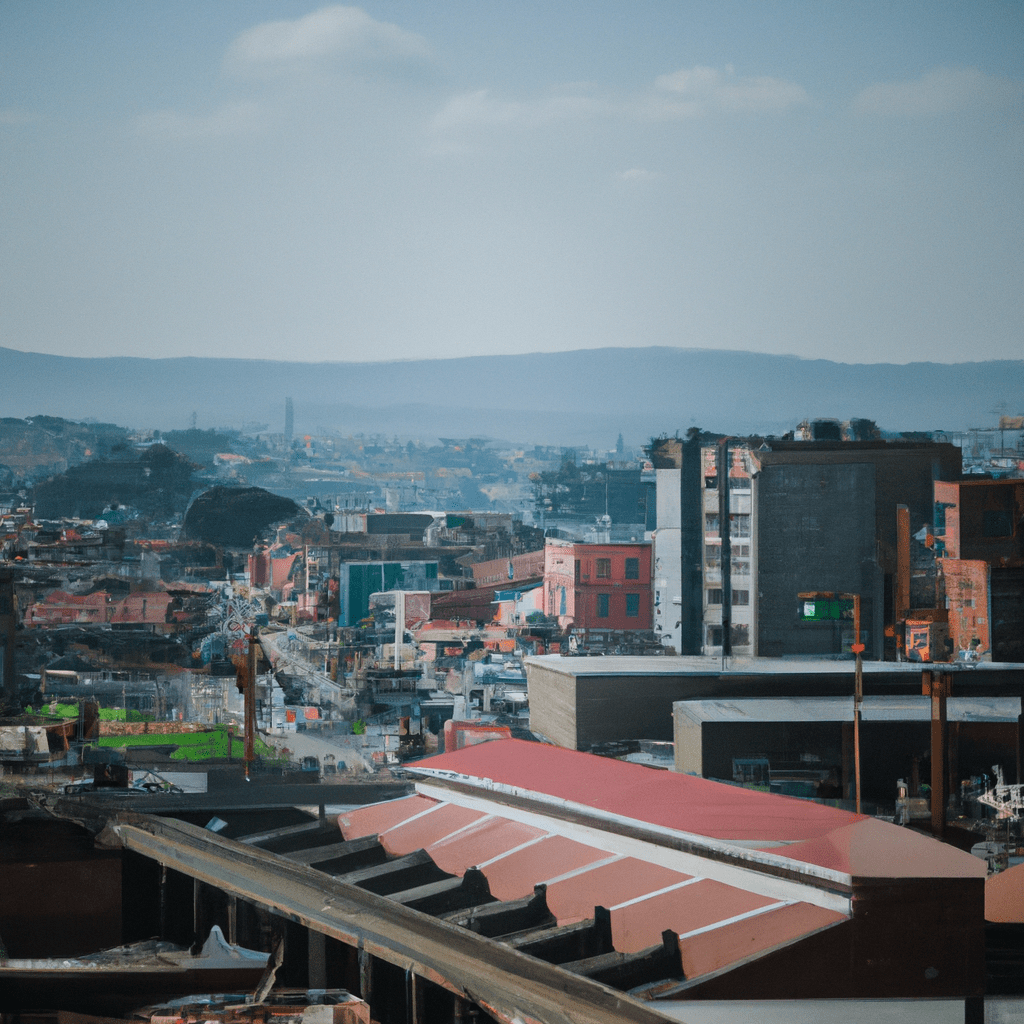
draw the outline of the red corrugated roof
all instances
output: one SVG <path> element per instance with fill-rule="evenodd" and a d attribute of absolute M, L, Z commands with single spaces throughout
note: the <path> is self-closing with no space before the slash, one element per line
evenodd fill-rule
<path fill-rule="evenodd" d="M 665 930 L 677 931 L 689 979 L 825 925 L 846 919 L 844 912 L 810 905 L 677 870 L 664 864 L 627 856 L 514 820 L 512 808 L 505 815 L 419 796 L 345 812 L 338 821 L 346 840 L 377 833 L 391 856 L 401 856 L 425 848 L 441 869 L 458 876 L 474 865 L 484 873 L 493 896 L 502 901 L 529 897 L 537 884 L 545 883 L 548 907 L 560 925 L 592 919 L 598 905 L 609 910 L 614 948 L 621 953 L 635 953 L 660 943 Z M 760 880 L 752 875 L 747 880 L 756 887 Z M 552 827 L 566 827 L 552 819 Z"/>
<path fill-rule="evenodd" d="M 446 753 L 415 764 L 414 769 L 453 771 L 569 801 L 654 825 L 725 840 L 775 842 L 808 840 L 859 820 L 864 816 L 802 800 L 735 787 L 673 772 L 653 771 L 646 767 L 546 745 L 511 739 Z"/>
<path fill-rule="evenodd" d="M 409 822 L 394 825 L 380 834 L 380 840 L 389 854 L 404 855 L 417 849 L 429 847 L 484 817 L 483 812 L 449 804 L 435 804 L 428 812 Z"/>
<path fill-rule="evenodd" d="M 771 851 L 791 859 L 836 870 L 859 877 L 985 877 L 987 869 L 985 862 L 931 837 L 869 818 L 857 821 L 811 840 Z"/>
<path fill-rule="evenodd" d="M 710 973 L 754 955 L 843 920 L 844 915 L 808 903 L 775 903 L 762 910 L 739 916 L 733 920 L 720 921 L 709 927 L 679 934 L 679 945 L 684 975 L 689 979 Z"/>
<path fill-rule="evenodd" d="M 546 745 L 511 739 L 496 741 L 433 757 L 415 765 L 413 770 L 453 772 L 564 801 L 645 824 L 744 845 L 764 844 L 771 854 L 861 877 L 984 877 L 985 865 L 977 858 L 932 839 L 871 818 L 805 800 L 745 789 L 674 772 L 656 771 L 646 767 Z"/>
<path fill-rule="evenodd" d="M 409 767 L 426 774 L 418 796 L 346 812 L 338 819 L 345 839 L 377 833 L 391 856 L 425 848 L 443 870 L 458 876 L 474 865 L 482 871 L 495 898 L 506 901 L 530 896 L 538 884 L 545 884 L 547 905 L 560 925 L 594 918 L 598 905 L 609 911 L 614 949 L 625 954 L 659 945 L 665 930 L 676 932 L 686 978 L 692 980 L 849 918 L 849 896 L 842 896 L 843 876 L 968 878 L 986 873 L 984 862 L 903 828 L 823 806 L 533 743 L 500 740 L 432 758 Z M 705 855 L 699 836 L 709 837 Z M 768 850 L 757 851 L 757 843 L 772 844 Z"/>

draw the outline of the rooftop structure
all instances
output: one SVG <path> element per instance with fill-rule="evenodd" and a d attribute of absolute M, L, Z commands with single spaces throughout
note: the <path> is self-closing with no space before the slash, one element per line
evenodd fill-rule
<path fill-rule="evenodd" d="M 580 658 L 553 654 L 528 658 L 525 663 L 529 687 L 532 729 L 553 742 L 570 749 L 588 749 L 596 744 L 626 739 L 672 740 L 672 702 L 700 698 L 736 698 L 849 696 L 852 703 L 855 668 L 853 660 L 742 658 L 723 660 L 709 657 L 620 657 Z M 941 667 L 952 671 L 954 696 L 1020 696 L 1024 691 L 1024 663 L 973 663 Z M 922 665 L 908 662 L 863 662 L 864 694 L 921 694 Z"/>

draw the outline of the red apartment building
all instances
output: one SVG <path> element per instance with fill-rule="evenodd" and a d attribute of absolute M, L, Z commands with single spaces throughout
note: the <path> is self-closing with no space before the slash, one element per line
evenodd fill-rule
<path fill-rule="evenodd" d="M 652 556 L 650 543 L 582 543 L 549 539 L 545 547 L 544 580 L 544 609 L 546 614 L 557 618 L 561 626 L 581 630 L 627 630 L 646 631 L 652 628 Z"/>

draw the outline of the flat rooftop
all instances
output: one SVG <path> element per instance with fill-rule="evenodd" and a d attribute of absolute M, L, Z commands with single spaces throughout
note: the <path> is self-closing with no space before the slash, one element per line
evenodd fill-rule
<path fill-rule="evenodd" d="M 734 699 L 697 699 L 676 701 L 674 705 L 694 721 L 716 723 L 757 722 L 853 722 L 853 697 L 836 697 L 785 697 Z M 954 697 L 947 700 L 947 719 L 952 722 L 999 723 L 1017 723 L 1021 710 L 1021 699 L 1017 697 Z M 861 713 L 862 721 L 895 722 L 926 722 L 931 720 L 931 699 L 926 696 L 906 695 L 890 696 L 868 695 L 863 699 Z"/>
<path fill-rule="evenodd" d="M 739 677 L 816 676 L 852 677 L 855 667 L 854 659 L 750 658 L 730 658 L 723 664 L 721 657 L 687 656 L 570 656 L 553 654 L 528 657 L 523 662 L 527 668 L 534 666 L 570 676 L 699 676 Z M 864 677 L 906 675 L 909 679 L 920 678 L 922 671 L 949 672 L 960 677 L 980 676 L 1003 677 L 1016 675 L 1024 682 L 1024 663 L 988 662 L 923 663 L 912 662 L 865 661 L 861 664 Z"/>

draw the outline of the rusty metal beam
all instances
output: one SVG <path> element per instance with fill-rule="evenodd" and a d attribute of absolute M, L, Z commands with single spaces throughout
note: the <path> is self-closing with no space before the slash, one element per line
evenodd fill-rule
<path fill-rule="evenodd" d="M 359 950 L 362 963 L 367 956 L 376 957 L 429 980 L 481 1006 L 502 1020 L 543 1021 L 547 1024 L 666 1024 L 663 1014 L 628 995 L 529 956 L 507 946 L 410 909 L 371 892 L 339 882 L 320 872 L 179 821 L 129 813 L 120 814 L 111 824 L 124 847 L 182 873 L 250 901 Z"/>

